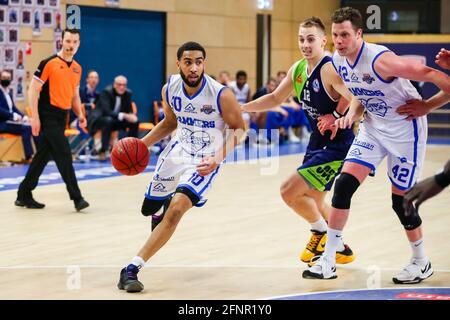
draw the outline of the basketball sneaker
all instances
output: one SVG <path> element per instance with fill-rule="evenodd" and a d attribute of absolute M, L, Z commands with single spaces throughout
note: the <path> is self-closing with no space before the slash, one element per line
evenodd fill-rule
<path fill-rule="evenodd" d="M 347 244 L 344 244 L 344 249 L 341 251 L 337 251 L 336 254 L 336 264 L 345 264 L 353 262 L 355 260 L 355 256 L 353 252 Z M 308 264 L 309 267 L 313 266 L 317 261 L 320 257 L 322 253 L 320 253 L 320 254 L 313 257 Z"/>
<path fill-rule="evenodd" d="M 300 257 L 301 261 L 307 263 L 311 267 L 323 253 L 325 249 L 326 241 L 327 237 L 326 232 L 320 232 L 315 230 L 311 230 L 312 234 L 310 240 L 302 253 Z M 344 250 L 336 252 L 336 264 L 345 264 L 353 262 L 355 260 L 355 256 L 353 252 L 347 244 L 344 244 Z"/>
<path fill-rule="evenodd" d="M 432 276 L 433 274 L 433 270 L 430 262 L 428 258 L 420 259 L 416 259 L 412 258 L 410 264 L 403 269 L 398 275 L 393 278 L 393 282 L 396 284 L 414 284 L 419 283 L 424 280 Z"/>
<path fill-rule="evenodd" d="M 302 262 L 309 263 L 313 257 L 320 255 L 324 252 L 326 241 L 326 231 L 324 232 L 317 231 L 315 230 L 311 230 L 312 234 L 308 243 L 303 251 L 300 256 L 300 259 Z"/>
<path fill-rule="evenodd" d="M 121 269 L 120 278 L 118 284 L 118 289 L 123 290 L 125 290 L 130 293 L 135 292 L 139 292 L 143 290 L 144 289 L 144 285 L 138 280 L 137 273 L 139 272 L 139 268 L 133 264 L 129 264 L 126 268 Z"/>
<path fill-rule="evenodd" d="M 333 279 L 337 278 L 336 271 L 336 262 L 331 258 L 323 253 L 313 266 L 303 272 L 302 277 L 306 279 Z"/>

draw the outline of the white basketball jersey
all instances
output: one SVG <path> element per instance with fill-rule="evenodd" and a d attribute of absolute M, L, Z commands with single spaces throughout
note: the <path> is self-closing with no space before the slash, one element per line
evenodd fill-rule
<path fill-rule="evenodd" d="M 225 87 L 207 75 L 205 74 L 201 88 L 197 93 L 192 96 L 188 95 L 184 88 L 183 81 L 180 75 L 174 75 L 170 76 L 166 92 L 166 98 L 172 110 L 175 114 L 178 122 L 176 134 L 176 138 L 180 142 L 183 149 L 192 156 L 202 156 L 214 154 L 217 150 L 223 146 L 225 137 L 226 125 L 221 114 L 220 99 L 221 93 Z"/>
<path fill-rule="evenodd" d="M 420 95 L 408 79 L 396 78 L 391 81 L 386 81 L 379 76 L 374 69 L 374 65 L 376 60 L 381 54 L 390 50 L 384 46 L 363 42 L 363 45 L 353 66 L 347 61 L 346 57 L 341 56 L 335 51 L 333 55 L 333 64 L 346 85 L 355 97 L 359 99 L 367 111 L 364 117 L 364 121 L 371 126 L 383 132 L 394 132 L 400 129 L 397 127 L 404 122 L 406 127 L 410 127 L 405 115 L 399 115 L 395 110 L 400 106 L 406 103 L 407 100 L 416 99 L 421 99 Z M 422 124 L 426 124 L 426 117 L 420 117 L 424 119 L 418 119 Z"/>
<path fill-rule="evenodd" d="M 232 89 L 235 95 L 237 100 L 240 104 L 244 104 L 247 103 L 248 94 L 250 89 L 248 83 L 245 84 L 242 89 L 238 89 L 240 88 L 238 87 L 236 81 L 232 81 L 229 85 Z"/>

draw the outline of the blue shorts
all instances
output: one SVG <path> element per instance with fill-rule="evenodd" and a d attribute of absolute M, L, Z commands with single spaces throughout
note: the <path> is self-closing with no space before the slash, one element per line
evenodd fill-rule
<path fill-rule="evenodd" d="M 347 155 L 347 150 L 339 151 L 341 150 L 325 149 L 319 149 L 312 151 L 307 151 L 304 158 L 301 166 L 297 168 L 297 172 L 301 175 L 310 186 L 320 191 L 330 191 L 335 178 L 340 172 L 343 161 Z"/>

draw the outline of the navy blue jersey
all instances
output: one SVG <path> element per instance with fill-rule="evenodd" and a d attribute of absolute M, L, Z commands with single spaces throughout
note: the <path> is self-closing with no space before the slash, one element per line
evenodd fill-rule
<path fill-rule="evenodd" d="M 308 76 L 306 69 L 308 64 L 301 60 L 294 69 L 293 76 L 294 85 L 299 99 L 310 123 L 312 130 L 310 141 L 308 145 L 308 150 L 312 151 L 324 148 L 347 152 L 354 138 L 353 128 L 349 129 L 339 130 L 333 140 L 330 140 L 330 133 L 328 130 L 323 136 L 319 131 L 317 125 L 319 117 L 326 114 L 330 114 L 336 109 L 338 102 L 331 98 L 323 85 L 320 72 L 322 67 L 327 63 L 331 63 L 332 58 L 325 55 Z M 305 83 L 299 95 L 297 92 L 301 86 L 297 85 L 305 80 Z M 306 76 L 306 80 L 301 78 Z"/>

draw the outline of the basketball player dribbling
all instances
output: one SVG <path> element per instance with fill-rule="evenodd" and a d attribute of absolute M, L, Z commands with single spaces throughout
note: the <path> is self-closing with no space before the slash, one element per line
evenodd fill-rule
<path fill-rule="evenodd" d="M 182 216 L 194 206 L 203 206 L 207 200 L 206 195 L 218 173 L 226 154 L 234 148 L 243 133 L 244 124 L 239 105 L 231 89 L 223 86 L 204 73 L 206 54 L 205 50 L 199 43 L 187 42 L 177 50 L 177 66 L 180 74 L 170 76 L 168 82 L 162 89 L 162 95 L 165 117 L 155 128 L 141 140 L 149 147 L 176 130 L 175 135 L 159 157 L 153 178 L 147 189 L 141 211 L 144 216 L 152 216 L 152 233 L 144 245 L 128 266 L 121 270 L 118 288 L 130 292 L 141 292 L 144 287 L 137 277 L 138 272 L 152 256 L 164 246 L 173 234 Z M 231 129 L 232 133 L 228 134 L 227 129 Z"/>
<path fill-rule="evenodd" d="M 303 278 L 316 279 L 333 279 L 337 277 L 336 272 L 335 253 L 348 217 L 352 196 L 370 172 L 374 171 L 384 158 L 387 157 L 388 176 L 391 182 L 392 198 L 392 207 L 404 228 L 412 249 L 412 257 L 409 264 L 397 275 L 392 278 L 395 284 L 408 284 L 421 282 L 434 274 L 430 261 L 425 252 L 422 230 L 422 222 L 417 211 L 410 215 L 405 214 L 403 205 L 404 195 L 417 181 L 424 162 L 427 136 L 427 120 L 425 115 L 408 122 L 408 115 L 400 115 L 396 110 L 408 101 L 421 98 L 408 79 L 433 83 L 443 91 L 427 100 L 431 110 L 446 103 L 450 89 L 450 77 L 442 72 L 426 66 L 417 61 L 398 56 L 384 46 L 368 43 L 363 40 L 362 35 L 363 23 L 361 13 L 355 9 L 347 7 L 336 10 L 332 17 L 332 37 L 336 50 L 333 56 L 334 65 L 347 87 L 361 102 L 364 107 L 352 103 L 346 116 L 336 121 L 336 125 L 342 129 L 350 126 L 366 111 L 358 132 L 345 160 L 341 175 L 336 182 L 327 233 L 328 237 L 324 253 L 314 265 L 303 273 Z"/>
<path fill-rule="evenodd" d="M 331 62 L 331 58 L 325 54 L 326 37 L 324 24 L 318 17 L 312 17 L 302 22 L 299 27 L 298 40 L 299 47 L 304 57 L 290 68 L 287 75 L 282 81 L 275 91 L 249 103 L 242 105 L 243 110 L 249 112 L 261 112 L 280 105 L 294 90 L 311 124 L 312 132 L 302 165 L 283 182 L 280 192 L 285 203 L 295 212 L 310 223 L 312 235 L 306 247 L 300 255 L 300 260 L 306 263 L 313 264 L 315 259 L 323 253 L 327 237 L 327 223 L 330 207 L 324 200 L 327 193 L 331 188 L 354 137 L 353 128 L 329 132 L 321 132 L 322 121 L 332 123 L 346 112 L 350 101 L 353 97 L 346 87 L 333 67 Z M 336 262 L 342 264 L 354 261 L 354 255 L 351 249 L 341 241 L 336 256 Z"/>

